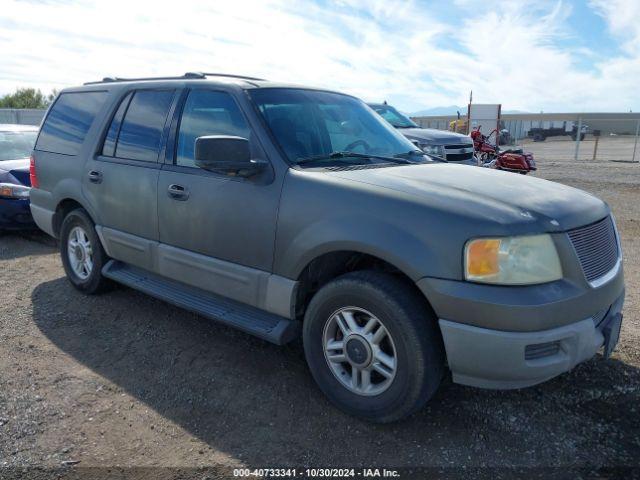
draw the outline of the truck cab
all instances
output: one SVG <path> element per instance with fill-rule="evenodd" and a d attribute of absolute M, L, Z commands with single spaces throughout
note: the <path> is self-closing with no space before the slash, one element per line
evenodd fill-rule
<path fill-rule="evenodd" d="M 442 130 L 422 128 L 407 116 L 400 112 L 395 108 L 385 103 L 380 104 L 374 103 L 368 103 L 371 108 L 419 148 L 428 154 L 442 159 L 448 162 L 477 165 L 474 155 L 473 143 L 469 136 Z"/>

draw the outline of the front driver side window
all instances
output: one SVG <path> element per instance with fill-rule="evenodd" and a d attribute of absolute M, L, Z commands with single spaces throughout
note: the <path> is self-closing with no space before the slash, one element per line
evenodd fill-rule
<path fill-rule="evenodd" d="M 194 157 L 195 138 L 208 135 L 225 135 L 249 138 L 249 129 L 239 107 L 228 93 L 203 90 L 193 90 L 189 94 L 184 107 L 180 124 L 177 144 L 176 165 L 193 167 L 195 164 Z"/>

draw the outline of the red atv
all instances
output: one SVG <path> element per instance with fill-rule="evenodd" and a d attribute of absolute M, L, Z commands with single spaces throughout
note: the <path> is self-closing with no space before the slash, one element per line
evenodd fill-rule
<path fill-rule="evenodd" d="M 495 134 L 496 136 L 500 133 L 495 128 L 488 137 L 481 133 L 481 125 L 478 128 L 473 130 L 470 135 L 474 144 L 475 155 L 478 160 L 479 166 L 498 169 L 517 173 L 526 174 L 537 169 L 532 153 L 525 153 L 521 148 L 500 150 L 496 145 L 487 140 Z"/>

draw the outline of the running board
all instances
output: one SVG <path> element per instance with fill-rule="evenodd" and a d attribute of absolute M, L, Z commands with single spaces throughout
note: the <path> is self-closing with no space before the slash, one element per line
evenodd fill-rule
<path fill-rule="evenodd" d="M 245 304 L 216 295 L 198 288 L 186 285 L 118 261 L 110 260 L 101 271 L 104 276 L 127 286 L 143 292 L 154 297 L 221 323 L 240 330 L 275 344 L 282 345 L 299 336 L 301 328 L 299 321 L 288 319 Z"/>

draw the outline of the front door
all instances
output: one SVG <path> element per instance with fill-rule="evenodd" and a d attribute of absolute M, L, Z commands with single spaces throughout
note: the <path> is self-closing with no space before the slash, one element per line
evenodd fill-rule
<path fill-rule="evenodd" d="M 281 183 L 271 172 L 256 178 L 248 179 L 213 173 L 196 167 L 194 161 L 194 144 L 197 137 L 207 135 L 231 135 L 250 139 L 254 158 L 264 158 L 243 113 L 230 93 L 206 89 L 192 89 L 187 95 L 177 129 L 172 164 L 165 164 L 160 173 L 158 185 L 158 210 L 160 246 L 158 256 L 159 271 L 169 277 L 247 303 L 256 305 L 272 266 L 277 212 Z"/>

